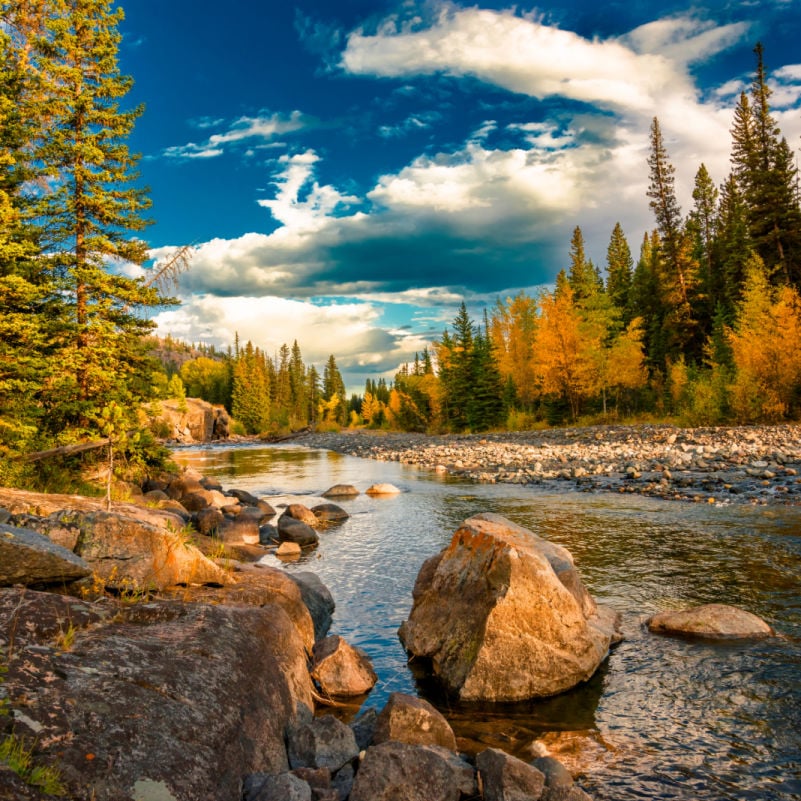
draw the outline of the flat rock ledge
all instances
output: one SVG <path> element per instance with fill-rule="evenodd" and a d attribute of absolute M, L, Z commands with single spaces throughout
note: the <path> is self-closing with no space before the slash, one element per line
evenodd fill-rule
<path fill-rule="evenodd" d="M 773 637 L 775 632 L 767 623 L 757 616 L 749 612 L 733 606 L 722 604 L 709 604 L 678 611 L 669 611 L 656 614 L 648 619 L 647 626 L 651 632 L 662 634 L 725 640 Z"/>

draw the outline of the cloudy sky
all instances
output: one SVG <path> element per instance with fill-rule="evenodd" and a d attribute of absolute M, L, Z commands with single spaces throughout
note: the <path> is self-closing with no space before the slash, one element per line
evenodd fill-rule
<path fill-rule="evenodd" d="M 129 100 L 147 105 L 131 144 L 142 155 L 142 181 L 151 187 L 155 223 L 146 233 L 156 258 L 185 243 L 197 246 L 191 270 L 181 280 L 182 307 L 158 315 L 161 333 L 226 346 L 237 332 L 270 353 L 297 338 L 306 360 L 320 364 L 333 352 L 351 390 L 361 390 L 365 378 L 391 374 L 447 326 L 463 298 L 476 318 L 499 297 L 548 285 L 567 264 L 571 231 L 581 225 L 590 258 L 603 266 L 611 229 L 619 220 L 636 256 L 644 231 L 653 226 L 646 195 L 649 124 L 658 115 L 673 164 L 683 209 L 688 210 L 694 174 L 703 161 L 718 184 L 728 172 L 732 110 L 737 94 L 751 82 L 754 43 L 763 41 L 776 118 L 794 150 L 801 148 L 801 3 L 796 0 L 726 0 L 671 2 L 565 0 L 540 4 L 427 0 L 226 0 L 168 0 L 121 0 L 126 12 L 120 66 L 136 80 Z"/>

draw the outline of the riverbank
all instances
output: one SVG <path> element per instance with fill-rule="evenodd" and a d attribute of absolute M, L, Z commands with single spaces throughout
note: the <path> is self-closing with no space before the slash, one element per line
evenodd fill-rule
<path fill-rule="evenodd" d="M 796 425 L 704 428 L 681 428 L 665 425 L 600 426 L 472 435 L 431 435 L 360 430 L 346 430 L 335 433 L 311 433 L 298 439 L 298 444 L 381 461 L 395 461 L 483 483 L 508 483 L 542 487 L 551 491 L 567 490 L 588 492 L 607 491 L 638 494 L 672 500 L 697 502 L 801 505 L 801 427 Z"/>

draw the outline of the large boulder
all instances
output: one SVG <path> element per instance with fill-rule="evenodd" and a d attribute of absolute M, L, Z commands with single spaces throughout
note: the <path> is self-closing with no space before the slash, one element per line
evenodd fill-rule
<path fill-rule="evenodd" d="M 359 495 L 359 490 L 352 485 L 348 484 L 337 484 L 322 493 L 322 497 L 329 498 L 350 498 Z"/>
<path fill-rule="evenodd" d="M 348 513 L 338 505 L 331 503 L 324 503 L 312 507 L 311 511 L 319 521 L 327 523 L 344 521 L 350 517 Z"/>
<path fill-rule="evenodd" d="M 53 542 L 43 535 L 28 529 L 0 524 L 0 586 L 7 586 L 15 584 L 34 585 L 72 582 L 91 574 L 92 570 L 88 563 L 65 548 Z"/>
<path fill-rule="evenodd" d="M 64 512 L 59 518 L 60 523 L 68 523 L 80 529 L 80 536 L 75 551 L 107 585 L 124 589 L 159 589 L 178 584 L 225 584 L 229 580 L 227 574 L 201 553 L 187 537 L 173 527 L 161 527 L 149 522 L 113 512 L 74 512 Z"/>
<path fill-rule="evenodd" d="M 0 646 L 9 657 L 4 683 L 17 733 L 40 764 L 57 766 L 69 797 L 113 801 L 132 798 L 169 798 L 205 801 L 239 798 L 242 776 L 259 772 L 277 774 L 289 769 L 284 737 L 288 731 L 310 717 L 313 701 L 304 645 L 292 622 L 281 608 L 272 604 L 260 608 L 162 602 L 122 606 L 107 602 L 91 604 L 76 599 L 29 590 L 0 589 Z M 73 629 L 69 644 L 60 634 L 67 624 Z"/>
<path fill-rule="evenodd" d="M 350 645 L 341 636 L 333 635 L 317 643 L 314 647 L 312 677 L 325 695 L 334 698 L 353 697 L 366 694 L 373 688 L 377 681 L 377 676 L 367 656 L 362 650 Z"/>
<path fill-rule="evenodd" d="M 475 773 L 469 765 L 448 749 L 437 746 L 422 746 L 393 741 L 388 741 L 368 748 L 357 773 L 349 801 L 455 801 L 468 797 L 477 797 Z"/>
<path fill-rule="evenodd" d="M 496 514 L 483 514 L 466 520 L 456 531 L 449 546 L 423 564 L 415 583 L 413 609 L 398 633 L 408 652 L 430 660 L 434 673 L 449 691 L 466 701 L 516 701 L 558 694 L 590 678 L 608 653 L 617 616 L 601 616 L 578 575 L 569 552 Z"/>
<path fill-rule="evenodd" d="M 297 584 L 303 600 L 311 614 L 314 625 L 315 636 L 318 640 L 325 636 L 330 627 L 335 609 L 335 603 L 331 592 L 315 573 L 307 571 L 299 571 L 287 574 L 289 578 Z"/>
<path fill-rule="evenodd" d="M 319 525 L 320 521 L 312 510 L 302 504 L 296 503 L 287 505 L 281 517 L 291 518 L 302 522 L 313 528 Z"/>
<path fill-rule="evenodd" d="M 655 633 L 679 635 L 711 639 L 735 639 L 760 638 L 773 636 L 774 631 L 764 620 L 749 612 L 726 604 L 709 604 L 684 610 L 663 612 L 652 616 L 647 622 L 648 628 Z"/>

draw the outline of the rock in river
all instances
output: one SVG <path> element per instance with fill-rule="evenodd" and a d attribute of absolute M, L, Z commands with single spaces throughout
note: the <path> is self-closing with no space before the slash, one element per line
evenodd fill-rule
<path fill-rule="evenodd" d="M 583 586 L 569 552 L 496 514 L 483 514 L 466 520 L 456 531 L 449 546 L 422 565 L 413 590 L 414 602 L 410 617 L 400 628 L 399 636 L 410 654 L 429 659 L 434 673 L 447 689 L 464 701 L 516 701 L 558 694 L 590 678 L 607 654 L 616 635 L 617 615 L 598 608 Z"/>
<path fill-rule="evenodd" d="M 713 639 L 759 638 L 773 636 L 774 630 L 759 617 L 739 608 L 722 604 L 710 604 L 679 611 L 658 613 L 647 620 L 648 627 L 653 633 L 674 634 Z"/>

